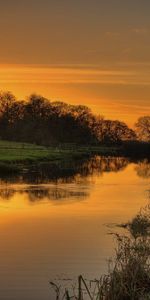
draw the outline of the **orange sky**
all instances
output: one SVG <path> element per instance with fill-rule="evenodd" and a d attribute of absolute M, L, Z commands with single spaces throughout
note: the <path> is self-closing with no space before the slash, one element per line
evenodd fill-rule
<path fill-rule="evenodd" d="M 145 114 L 150 114 L 150 74 L 149 70 L 150 66 L 150 20 L 149 16 L 150 6 L 150 2 L 146 0 L 132 0 L 132 2 L 128 0 L 123 2 L 119 0 L 79 0 L 65 0 L 61 1 L 43 0 L 12 0 L 8 0 L 0 2 L 0 32 L 1 36 L 0 59 L 0 90 L 7 90 L 11 91 L 20 99 L 26 98 L 30 94 L 34 92 L 38 93 L 53 100 L 59 100 L 75 104 L 84 104 L 90 106 L 94 112 L 103 115 L 107 118 L 117 119 L 121 119 L 132 126 L 138 117 Z"/>
<path fill-rule="evenodd" d="M 138 117 L 150 113 L 149 97 L 150 93 L 150 75 L 147 70 L 143 70 L 140 66 L 136 71 L 132 68 L 122 71 L 118 65 L 118 69 L 113 69 L 101 68 L 97 66 L 83 66 L 77 65 L 59 66 L 17 65 L 1 65 L 0 72 L 0 86 L 1 90 L 8 90 L 13 92 L 18 99 L 26 99 L 28 95 L 34 92 L 38 93 L 52 100 L 62 100 L 69 103 L 78 104 L 84 104 L 90 107 L 94 113 L 103 115 L 107 118 L 118 119 L 125 121 L 132 126 Z"/>

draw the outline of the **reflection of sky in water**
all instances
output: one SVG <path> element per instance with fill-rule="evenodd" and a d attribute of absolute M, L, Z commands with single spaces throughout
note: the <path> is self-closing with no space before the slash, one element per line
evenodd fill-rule
<path fill-rule="evenodd" d="M 93 160 L 87 164 L 80 166 L 81 174 L 77 168 L 74 177 L 53 181 L 38 185 L 32 184 L 28 185 L 16 179 L 15 184 L 6 184 L 1 185 L 0 194 L 0 238 L 1 242 L 0 253 L 0 294 L 3 299 L 28 300 L 46 300 L 50 299 L 50 294 L 48 282 L 58 276 L 75 278 L 78 274 L 82 274 L 90 278 L 94 278 L 107 271 L 107 264 L 106 259 L 113 255 L 114 243 L 112 236 L 106 234 L 110 229 L 103 224 L 125 222 L 131 219 L 148 200 L 146 191 L 149 189 L 149 166 L 146 162 L 142 162 L 137 165 L 116 158 L 108 161 L 100 159 L 97 161 Z"/>

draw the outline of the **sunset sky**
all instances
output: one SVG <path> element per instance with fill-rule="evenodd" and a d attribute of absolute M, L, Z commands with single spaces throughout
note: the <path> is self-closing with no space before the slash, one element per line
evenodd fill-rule
<path fill-rule="evenodd" d="M 132 126 L 138 117 L 145 114 L 150 114 L 150 0 L 144 0 L 52 0 L 1 0 L 0 5 L 0 35 L 1 39 L 0 48 L 0 90 L 10 90 L 20 99 L 26 98 L 30 94 L 34 92 L 38 93 L 53 100 L 61 100 L 69 103 L 89 105 L 94 112 L 103 115 L 107 118 L 121 119 Z"/>

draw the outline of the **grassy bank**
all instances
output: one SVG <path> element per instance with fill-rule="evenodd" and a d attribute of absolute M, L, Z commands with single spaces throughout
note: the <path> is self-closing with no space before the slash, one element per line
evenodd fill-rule
<path fill-rule="evenodd" d="M 105 147 L 90 147 L 86 146 L 78 147 L 74 145 L 61 145 L 57 146 L 49 147 L 40 146 L 26 143 L 21 143 L 5 141 L 0 141 L 0 171 L 8 171 L 14 170 L 12 171 L 18 170 L 20 164 L 32 163 L 36 163 L 44 161 L 48 162 L 49 161 L 53 161 L 53 162 L 69 160 L 74 159 L 80 159 L 89 156 L 93 154 L 108 155 L 113 155 L 117 152 L 115 148 Z"/>
<path fill-rule="evenodd" d="M 85 159 L 90 157 L 94 155 L 107 156 L 114 156 L 131 157 L 131 159 L 142 158 L 144 154 L 148 157 L 146 153 L 145 146 L 147 150 L 147 144 L 141 145 L 141 149 L 137 144 L 130 143 L 130 145 L 126 144 L 122 146 L 106 146 L 102 145 L 96 146 L 88 145 L 80 146 L 73 144 L 61 144 L 49 147 L 35 145 L 35 144 L 24 143 L 5 141 L 0 141 L 0 172 L 1 174 L 21 171 L 24 166 L 39 165 L 44 162 L 45 163 L 54 162 L 52 163 L 66 162 Z M 140 153 L 138 155 L 138 149 L 140 149 Z M 148 150 L 148 154 L 150 153 Z"/>

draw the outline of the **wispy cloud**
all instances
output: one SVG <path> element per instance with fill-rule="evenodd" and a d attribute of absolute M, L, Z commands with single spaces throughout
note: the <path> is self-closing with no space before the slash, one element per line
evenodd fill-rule
<path fill-rule="evenodd" d="M 150 85 L 150 74 L 148 69 L 136 66 L 135 70 L 134 65 L 126 67 L 121 67 L 117 69 L 117 66 L 111 69 L 106 69 L 98 67 L 77 67 L 62 67 L 54 66 L 50 67 L 38 66 L 9 66 L 5 67 L 1 66 L 0 71 L 0 83 L 27 83 L 34 83 L 41 84 L 39 83 L 52 84 L 93 84 L 130 85 Z"/>
<path fill-rule="evenodd" d="M 131 32 L 137 35 L 145 35 L 149 33 L 149 32 L 148 28 L 144 27 L 136 27 L 138 28 L 133 28 L 132 27 Z"/>
<path fill-rule="evenodd" d="M 120 32 L 114 31 L 107 31 L 106 34 L 107 37 L 116 38 L 117 38 L 122 34 Z"/>
<path fill-rule="evenodd" d="M 21 99 L 32 92 L 36 92 L 42 94 L 51 99 L 61 99 L 66 102 L 77 104 L 82 103 L 91 107 L 95 113 L 99 113 L 107 117 L 105 118 L 121 119 L 131 124 L 135 122 L 138 116 L 144 115 L 146 113 L 150 112 L 148 96 L 150 85 L 150 73 L 149 71 L 150 63 L 118 62 L 109 64 L 107 68 L 105 64 L 98 65 L 90 64 L 67 64 L 46 66 L 42 65 L 0 65 L 0 89 L 4 90 L 9 89 Z M 146 89 L 142 88 L 146 85 Z"/>
<path fill-rule="evenodd" d="M 118 70 L 109 70 L 85 68 L 69 68 L 65 67 L 61 68 L 57 67 L 51 67 L 47 68 L 41 67 L 35 67 L 27 66 L 25 67 L 8 67 L 2 68 L 1 66 L 0 73 L 0 83 L 8 83 L 6 82 L 13 83 L 29 83 L 53 83 L 57 84 L 78 83 L 106 83 L 114 83 L 118 81 L 120 82 L 129 75 L 133 75 L 131 72 Z"/>

